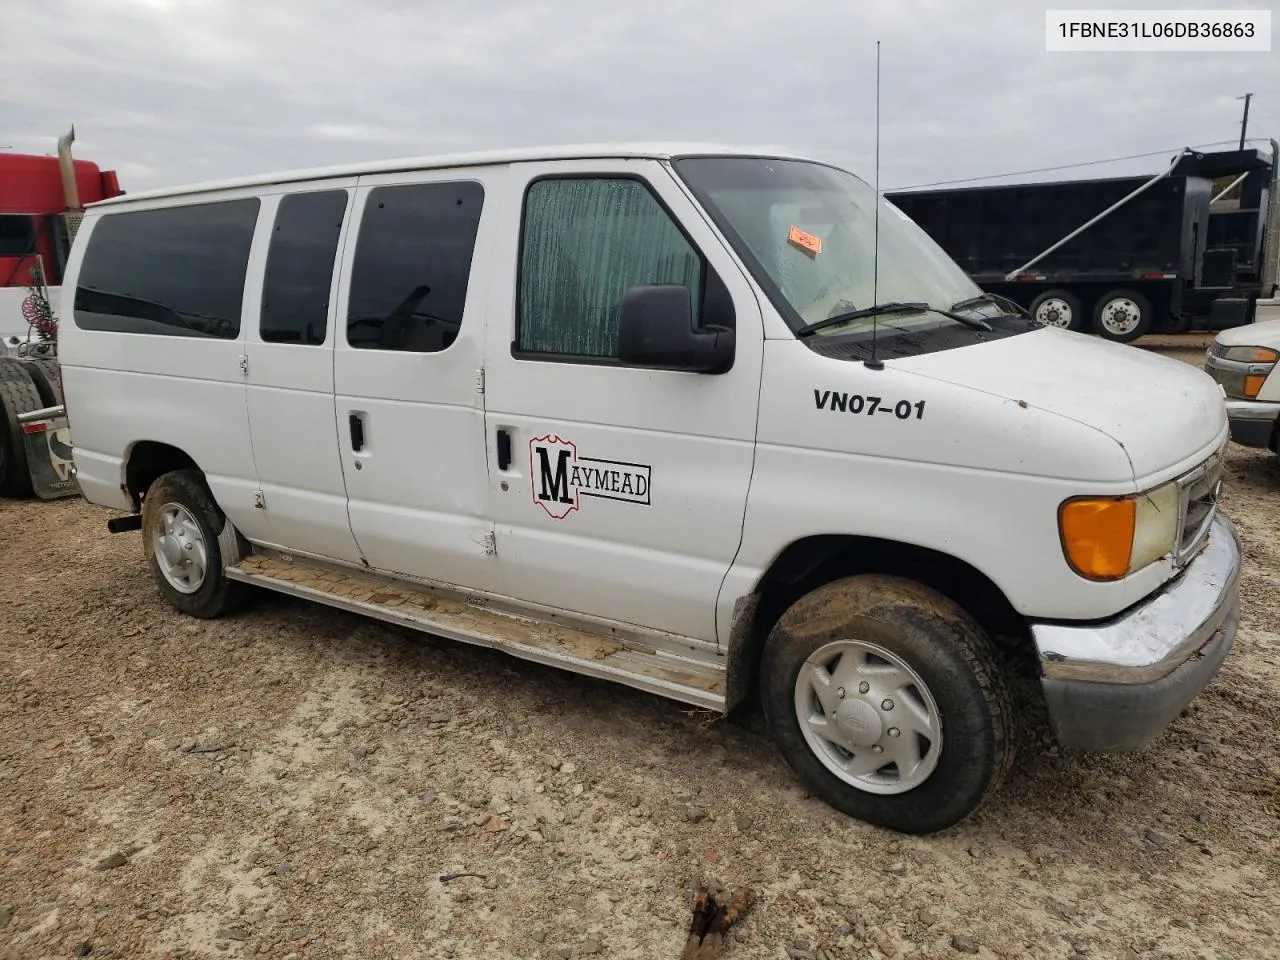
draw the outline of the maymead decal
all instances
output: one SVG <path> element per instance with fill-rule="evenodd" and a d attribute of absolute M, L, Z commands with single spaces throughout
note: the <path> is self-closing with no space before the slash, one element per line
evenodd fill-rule
<path fill-rule="evenodd" d="M 535 503 L 554 519 L 560 520 L 579 509 L 582 496 L 646 505 L 650 505 L 651 467 L 647 465 L 580 456 L 576 444 L 553 435 L 531 439 L 529 443 L 532 493 Z"/>

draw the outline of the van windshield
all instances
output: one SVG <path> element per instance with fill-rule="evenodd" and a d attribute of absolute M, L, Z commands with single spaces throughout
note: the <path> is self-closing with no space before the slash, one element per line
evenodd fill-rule
<path fill-rule="evenodd" d="M 944 310 L 981 297 L 983 293 L 925 232 L 893 205 L 880 198 L 878 277 L 873 279 L 873 254 L 876 244 L 876 193 L 868 184 L 849 173 L 816 162 L 748 157 L 691 157 L 674 161 L 675 168 L 720 227 L 793 330 L 878 304 L 909 302 Z M 869 335 L 875 322 L 883 333 L 888 328 L 915 331 L 955 325 L 957 321 L 923 310 L 859 317 L 815 331 L 820 335 Z M 986 302 L 963 306 L 965 311 L 1002 312 Z"/>

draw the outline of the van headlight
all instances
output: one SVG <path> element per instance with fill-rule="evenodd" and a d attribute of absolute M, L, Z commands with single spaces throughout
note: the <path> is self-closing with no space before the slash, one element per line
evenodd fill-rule
<path fill-rule="evenodd" d="M 1177 542 L 1180 500 L 1180 488 L 1175 481 L 1144 493 L 1122 497 L 1080 497 L 1064 501 L 1059 510 L 1059 527 L 1064 552 L 1071 567 L 1084 578 L 1103 581 L 1120 579 L 1173 552 Z"/>
<path fill-rule="evenodd" d="M 1215 343 L 1208 352 L 1206 370 L 1221 385 L 1228 398 L 1252 400 L 1257 397 L 1269 375 L 1280 359 L 1280 352 L 1271 348 L 1248 346 L 1234 346 L 1228 347 Z"/>

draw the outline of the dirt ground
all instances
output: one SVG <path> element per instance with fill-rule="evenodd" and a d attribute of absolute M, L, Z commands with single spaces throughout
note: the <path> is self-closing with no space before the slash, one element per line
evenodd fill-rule
<path fill-rule="evenodd" d="M 758 899 L 727 950 L 728 958 L 996 957 L 1280 958 L 1280 457 L 1231 446 L 1224 507 L 1238 524 L 1246 552 L 1241 635 L 1220 679 L 1147 751 L 1125 757 L 1060 753 L 1034 721 L 1021 734 L 1019 764 L 1003 791 L 965 824 L 933 837 L 905 838 L 846 819 L 808 795 L 763 735 L 654 697 L 265 594 L 247 613 L 213 623 L 187 620 L 162 603 L 147 573 L 136 534 L 109 536 L 103 511 L 82 502 L 0 502 L 0 957 L 459 958 L 677 958 L 687 933 L 689 888 L 704 877 L 751 888 Z M 1171 354 L 1199 363 L 1198 343 Z"/>

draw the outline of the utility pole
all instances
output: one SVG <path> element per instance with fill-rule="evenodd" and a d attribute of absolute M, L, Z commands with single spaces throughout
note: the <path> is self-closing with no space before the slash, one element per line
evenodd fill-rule
<path fill-rule="evenodd" d="M 1243 98 L 1244 102 L 1243 116 L 1241 124 L 1241 128 L 1239 150 L 1243 151 L 1245 147 L 1246 134 L 1250 103 L 1253 93 L 1246 93 Z"/>

